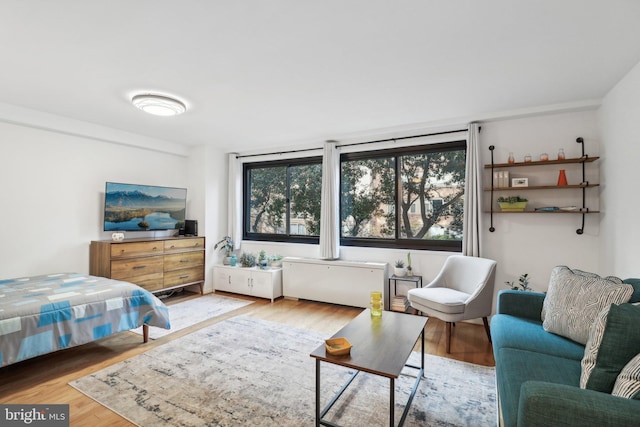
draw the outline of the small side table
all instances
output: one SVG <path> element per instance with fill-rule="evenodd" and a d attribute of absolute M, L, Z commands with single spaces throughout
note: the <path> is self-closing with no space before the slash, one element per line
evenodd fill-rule
<path fill-rule="evenodd" d="M 393 275 L 389 277 L 388 282 L 389 307 L 389 310 L 393 310 L 392 304 L 393 300 L 393 297 L 397 295 L 397 281 L 412 282 L 416 288 L 421 288 L 423 285 L 422 280 L 422 276 L 418 275 L 406 276 L 399 276 Z M 394 284 L 394 292 L 392 296 L 391 292 L 391 284 L 392 280 Z"/>

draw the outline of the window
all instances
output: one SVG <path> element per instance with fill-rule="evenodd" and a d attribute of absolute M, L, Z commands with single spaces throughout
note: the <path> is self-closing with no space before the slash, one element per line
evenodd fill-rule
<path fill-rule="evenodd" d="M 250 240 L 258 240 L 315 242 L 319 240 L 322 159 L 318 157 L 274 162 L 250 163 L 244 164 L 244 213 L 243 238 Z"/>
<path fill-rule="evenodd" d="M 370 152 L 343 154 L 341 158 L 341 245 L 374 246 L 444 250 L 461 249 L 466 147 L 465 141 Z"/>

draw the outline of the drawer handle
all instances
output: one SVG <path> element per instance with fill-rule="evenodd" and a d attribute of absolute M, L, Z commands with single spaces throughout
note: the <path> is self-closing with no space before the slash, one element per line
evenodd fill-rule
<path fill-rule="evenodd" d="M 175 245 L 173 245 L 169 248 L 171 249 L 175 248 Z"/>
<path fill-rule="evenodd" d="M 142 269 L 146 268 L 146 265 L 141 265 L 139 266 L 134 266 L 133 269 L 135 270 Z"/>
<path fill-rule="evenodd" d="M 187 259 L 182 259 L 181 258 L 180 263 L 187 263 L 190 261 Z"/>
<path fill-rule="evenodd" d="M 180 276 L 180 279 L 184 279 L 189 278 L 189 275 L 183 275 L 185 276 Z"/>
<path fill-rule="evenodd" d="M 157 249 L 157 247 L 153 247 L 153 249 L 151 250 L 156 251 Z"/>

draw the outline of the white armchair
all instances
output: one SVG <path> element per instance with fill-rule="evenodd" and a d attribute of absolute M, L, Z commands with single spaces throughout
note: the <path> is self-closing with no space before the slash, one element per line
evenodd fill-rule
<path fill-rule="evenodd" d="M 482 317 L 489 342 L 491 339 L 487 317 L 491 314 L 492 308 L 496 261 L 483 258 L 458 255 L 453 255 L 446 260 L 441 270 L 435 279 L 424 287 L 409 290 L 407 296 L 411 307 L 427 315 L 438 318 L 446 322 L 446 351 L 450 354 L 451 327 L 454 322 Z"/>

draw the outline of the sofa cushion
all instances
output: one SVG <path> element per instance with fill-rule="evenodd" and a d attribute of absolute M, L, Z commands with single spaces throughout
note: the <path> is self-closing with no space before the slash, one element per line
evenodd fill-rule
<path fill-rule="evenodd" d="M 610 277 L 603 278 L 592 273 L 588 273 L 578 270 L 572 270 L 565 266 L 557 266 L 552 271 L 547 296 L 544 301 L 542 314 L 543 326 L 545 330 L 568 338 L 582 344 L 587 342 L 591 325 L 600 311 L 611 304 L 619 304 L 627 302 L 633 293 L 633 287 L 627 284 L 623 284 L 621 279 Z"/>
<path fill-rule="evenodd" d="M 580 368 L 580 361 L 542 354 L 536 352 L 510 348 L 500 348 L 495 356 L 496 360 L 496 375 L 504 426 L 515 426 L 517 422 L 519 401 L 522 385 L 530 381 L 538 381 L 573 386 L 577 388 L 579 384 Z"/>
<path fill-rule="evenodd" d="M 580 382 L 580 387 L 608 393 L 612 392 L 617 377 L 628 362 L 640 352 L 640 305 L 630 304 L 617 305 L 613 304 L 602 310 L 598 315 L 592 326 L 585 350 L 585 355 L 581 363 L 582 367 Z"/>
<path fill-rule="evenodd" d="M 536 352 L 573 359 L 580 362 L 584 355 L 584 346 L 561 336 L 544 331 L 541 323 L 542 322 L 504 314 L 493 315 L 491 322 L 491 333 L 493 346 L 496 353 L 499 348 L 507 347 Z"/>
<path fill-rule="evenodd" d="M 422 288 L 412 289 L 408 296 L 410 303 L 419 309 L 423 308 L 430 309 L 443 313 L 454 314 L 464 313 L 466 303 L 471 295 L 457 290 L 443 287 L 433 287 L 431 288 Z"/>
<path fill-rule="evenodd" d="M 629 301 L 631 303 L 640 302 L 640 279 L 636 278 L 628 278 L 623 281 L 623 283 L 630 284 L 634 289 L 633 295 L 631 297 Z"/>
<path fill-rule="evenodd" d="M 640 354 L 638 354 L 625 366 L 618 376 L 615 383 L 612 393 L 615 396 L 632 399 L 640 400 Z"/>

